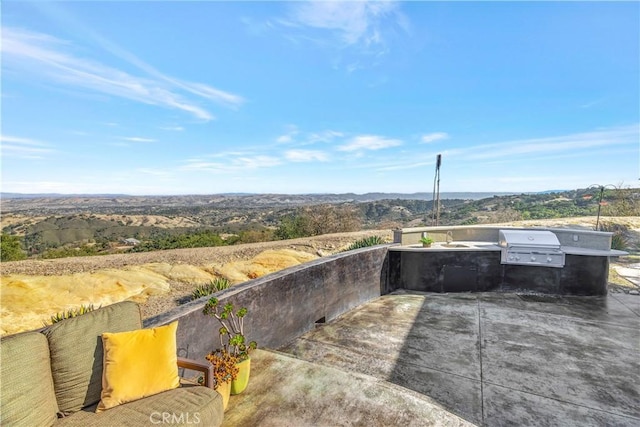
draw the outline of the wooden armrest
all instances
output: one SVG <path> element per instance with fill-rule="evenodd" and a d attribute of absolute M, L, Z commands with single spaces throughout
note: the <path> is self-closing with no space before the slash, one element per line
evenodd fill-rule
<path fill-rule="evenodd" d="M 210 363 L 199 362 L 194 360 L 181 357 L 178 357 L 177 360 L 178 367 L 201 372 L 204 374 L 204 386 L 211 388 L 214 388 L 215 384 L 214 385 L 213 367 Z"/>

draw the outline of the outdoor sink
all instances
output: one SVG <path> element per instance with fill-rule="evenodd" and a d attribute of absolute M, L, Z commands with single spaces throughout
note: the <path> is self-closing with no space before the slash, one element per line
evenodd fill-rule
<path fill-rule="evenodd" d="M 422 249 L 440 251 L 450 249 L 457 249 L 469 251 L 470 250 L 500 250 L 496 242 L 478 241 L 453 241 L 449 242 L 441 241 L 435 241 L 430 247 L 425 247 L 421 244 L 417 244 L 406 247 L 407 249 L 412 248 L 418 248 Z"/>
<path fill-rule="evenodd" d="M 470 246 L 465 244 L 459 243 L 455 243 L 451 242 L 453 243 L 441 243 L 440 245 L 441 247 L 450 248 L 463 248 L 470 247 Z"/>

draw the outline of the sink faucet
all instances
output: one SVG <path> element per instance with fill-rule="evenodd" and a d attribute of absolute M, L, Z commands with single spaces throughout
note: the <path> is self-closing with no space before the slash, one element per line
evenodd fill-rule
<path fill-rule="evenodd" d="M 450 230 L 446 232 L 446 242 L 447 244 L 452 242 L 453 240 L 453 235 L 451 230 Z"/>

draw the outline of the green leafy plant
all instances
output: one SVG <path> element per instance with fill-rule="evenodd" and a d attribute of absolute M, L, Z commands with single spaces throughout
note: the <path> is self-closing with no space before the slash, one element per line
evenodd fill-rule
<path fill-rule="evenodd" d="M 206 358 L 211 364 L 213 368 L 214 384 L 214 389 L 217 389 L 221 384 L 235 380 L 240 369 L 236 366 L 238 362 L 238 358 L 221 349 L 218 349 L 205 356 Z"/>
<path fill-rule="evenodd" d="M 231 285 L 228 279 L 224 278 L 217 278 L 206 284 L 200 285 L 192 292 L 191 300 L 195 300 L 208 295 L 221 291 L 230 287 Z"/>
<path fill-rule="evenodd" d="M 213 297 L 208 300 L 203 310 L 203 314 L 216 318 L 222 326 L 219 328 L 220 348 L 213 352 L 225 352 L 237 358 L 239 362 L 248 359 L 250 351 L 257 348 L 257 343 L 253 341 L 247 343 L 244 333 L 244 318 L 248 311 L 244 307 L 234 312 L 234 307 L 232 303 L 227 303 L 221 310 L 218 298 Z"/>
<path fill-rule="evenodd" d="M 57 313 L 50 317 L 52 325 L 53 324 L 69 318 L 77 317 L 79 316 L 95 310 L 95 308 L 93 304 L 87 306 L 81 305 L 80 307 Z"/>
<path fill-rule="evenodd" d="M 433 239 L 427 236 L 420 238 L 420 242 L 424 245 L 431 245 L 434 241 Z"/>
<path fill-rule="evenodd" d="M 347 251 L 378 245 L 379 245 L 384 243 L 384 239 L 379 236 L 371 236 L 356 241 L 344 250 Z"/>

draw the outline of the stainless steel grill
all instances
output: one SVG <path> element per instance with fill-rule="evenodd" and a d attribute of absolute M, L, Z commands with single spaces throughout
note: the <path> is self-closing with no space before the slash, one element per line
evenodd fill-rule
<path fill-rule="evenodd" d="M 550 231 L 542 230 L 499 230 L 499 245 L 501 248 L 501 264 L 508 264 L 551 267 L 562 268 L 565 264 L 565 255 L 561 248 L 556 235 Z"/>

